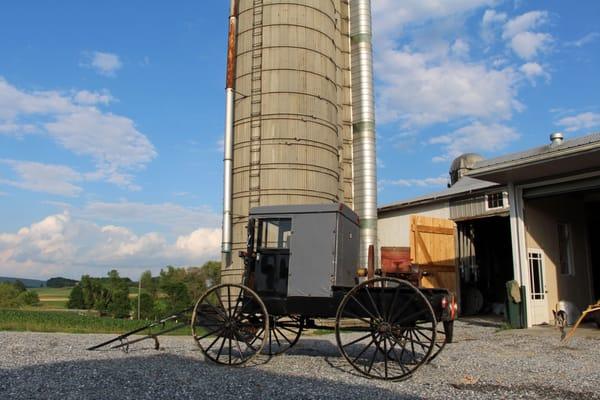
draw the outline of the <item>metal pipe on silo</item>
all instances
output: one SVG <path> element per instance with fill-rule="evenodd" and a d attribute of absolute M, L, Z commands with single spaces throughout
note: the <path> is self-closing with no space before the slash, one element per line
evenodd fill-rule
<path fill-rule="evenodd" d="M 376 164 L 376 143 L 374 101 L 373 75 L 372 38 L 371 0 L 351 0 L 350 4 L 351 16 L 351 27 L 352 91 L 353 146 L 354 196 L 355 204 L 354 209 L 361 219 L 361 242 L 360 255 L 361 265 L 367 265 L 369 246 L 377 246 L 377 187 Z"/>
<path fill-rule="evenodd" d="M 232 245 L 232 179 L 233 157 L 233 131 L 234 119 L 235 79 L 236 47 L 238 6 L 238 0 L 231 0 L 230 6 L 227 63 L 226 88 L 226 114 L 224 144 L 224 182 L 223 205 L 222 242 L 222 253 L 231 253 Z"/>

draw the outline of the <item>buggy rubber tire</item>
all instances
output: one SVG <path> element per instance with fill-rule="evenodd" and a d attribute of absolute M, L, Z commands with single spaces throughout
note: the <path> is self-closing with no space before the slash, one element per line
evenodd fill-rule
<path fill-rule="evenodd" d="M 269 330 L 269 319 L 265 304 L 255 292 L 246 286 L 237 284 L 221 284 L 211 288 L 197 301 L 193 310 L 191 324 L 193 338 L 206 358 L 218 364 L 238 366 L 246 363 L 261 353 L 265 344 L 266 335 Z M 232 296 L 236 298 L 232 303 Z"/>
<path fill-rule="evenodd" d="M 402 380 L 408 378 L 429 359 L 435 346 L 436 328 L 437 323 L 433 309 L 427 297 L 418 289 L 407 281 L 388 277 L 382 277 L 368 280 L 356 286 L 346 294 L 339 305 L 336 316 L 335 330 L 337 345 L 343 357 L 360 373 L 371 378 L 386 380 Z"/>

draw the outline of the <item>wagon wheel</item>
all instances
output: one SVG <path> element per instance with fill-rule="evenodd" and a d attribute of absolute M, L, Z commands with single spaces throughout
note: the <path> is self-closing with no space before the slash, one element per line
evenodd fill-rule
<path fill-rule="evenodd" d="M 269 322 L 265 305 L 256 293 L 243 285 L 231 284 L 221 284 L 210 289 L 199 299 L 194 308 L 192 316 L 192 336 L 206 357 L 219 364 L 232 365 L 242 365 L 260 353 L 265 344 L 266 334 L 269 330 Z"/>
<path fill-rule="evenodd" d="M 346 294 L 339 306 L 336 317 L 336 338 L 338 346 L 343 356 L 356 370 L 372 378 L 388 380 L 397 380 L 407 378 L 427 361 L 435 347 L 436 323 L 434 312 L 428 300 L 418 289 L 408 282 L 394 278 L 384 277 L 363 282 Z"/>
<path fill-rule="evenodd" d="M 275 316 L 271 315 L 269 323 L 269 334 L 264 348 L 263 353 L 273 356 L 281 354 L 287 351 L 297 343 L 300 337 L 304 327 L 304 319 L 300 316 L 291 315 L 289 316 Z"/>
<path fill-rule="evenodd" d="M 440 353 L 445 346 L 447 342 L 447 337 L 443 322 L 438 322 L 436 326 L 436 332 L 434 344 L 434 348 L 432 352 L 427 361 L 428 364 L 434 360 Z M 418 335 L 423 335 L 420 331 Z"/>

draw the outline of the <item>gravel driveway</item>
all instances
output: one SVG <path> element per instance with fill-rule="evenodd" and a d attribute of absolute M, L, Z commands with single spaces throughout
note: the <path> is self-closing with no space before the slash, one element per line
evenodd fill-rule
<path fill-rule="evenodd" d="M 151 342 L 141 342 L 128 354 L 118 351 L 85 351 L 86 347 L 107 339 L 112 335 L 85 335 L 0 332 L 0 399 L 249 399 L 294 398 L 311 399 L 325 398 L 354 399 L 372 398 L 383 399 L 454 399 L 458 398 L 487 399 L 507 398 L 582 399 L 600 399 L 600 337 L 577 335 L 567 347 L 559 345 L 559 333 L 548 328 L 544 331 L 504 331 L 467 322 L 458 322 L 455 330 L 456 342 L 446 348 L 432 364 L 422 367 L 411 379 L 401 382 L 384 382 L 366 379 L 356 374 L 339 354 L 332 335 L 306 336 L 287 354 L 267 361 L 264 357 L 252 366 L 237 368 L 220 367 L 204 361 L 190 337 L 165 337 L 161 339 L 162 350 L 154 351 Z"/>

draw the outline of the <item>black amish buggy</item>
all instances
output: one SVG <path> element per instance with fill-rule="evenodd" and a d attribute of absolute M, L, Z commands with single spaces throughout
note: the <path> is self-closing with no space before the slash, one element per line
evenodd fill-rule
<path fill-rule="evenodd" d="M 341 354 L 357 370 L 368 377 L 389 380 L 399 380 L 411 376 L 419 367 L 435 358 L 447 343 L 451 342 L 456 306 L 453 294 L 443 288 L 421 288 L 418 271 L 401 280 L 396 277 L 367 274 L 367 269 L 359 265 L 359 217 L 343 204 L 265 206 L 251 209 L 248 222 L 247 249 L 240 253 L 245 265 L 242 284 L 225 283 L 212 287 L 189 309 L 148 326 L 163 326 L 169 320 L 183 321 L 165 330 L 177 329 L 191 323 L 193 338 L 207 358 L 219 364 L 240 366 L 261 353 L 273 356 L 284 353 L 297 343 L 305 329 L 324 329 L 333 331 Z M 132 343 L 151 338 L 158 344 L 157 336 L 166 330 L 131 340 L 130 335 L 142 332 L 143 327 L 91 348 L 91 350 L 113 344 L 113 348 L 127 348 Z"/>

